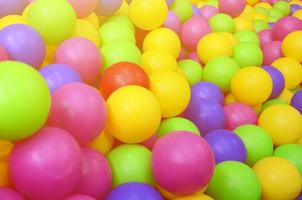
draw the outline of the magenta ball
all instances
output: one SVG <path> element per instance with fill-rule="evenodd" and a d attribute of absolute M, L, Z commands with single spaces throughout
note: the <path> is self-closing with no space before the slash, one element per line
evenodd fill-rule
<path fill-rule="evenodd" d="M 163 26 L 172 30 L 177 34 L 179 34 L 182 26 L 181 22 L 178 16 L 173 12 L 172 11 L 168 11 L 168 14 Z"/>
<path fill-rule="evenodd" d="M 85 144 L 89 142 L 98 136 L 104 128 L 107 115 L 106 105 L 104 99 L 96 89 L 90 86 L 83 83 L 72 83 L 61 87 L 55 91 L 52 95 L 52 103 L 48 123 L 51 126 L 59 127 L 66 130 L 72 134 L 77 141 L 81 144 Z"/>
<path fill-rule="evenodd" d="M 282 73 L 277 69 L 273 67 L 269 66 L 263 66 L 262 68 L 269 74 L 273 82 L 273 88 L 271 94 L 269 98 L 272 99 L 277 98 L 283 91 L 285 87 L 285 79 Z"/>
<path fill-rule="evenodd" d="M 13 15 L 22 14 L 22 13 L 25 8 L 29 3 L 29 1 L 27 0 L 0 0 L 0 18 L 1 18 L 8 15 Z"/>
<path fill-rule="evenodd" d="M 121 7 L 123 0 L 98 0 L 99 2 L 96 8 L 95 13 L 101 16 L 109 16 L 113 14 Z"/>
<path fill-rule="evenodd" d="M 273 37 L 272 30 L 263 30 L 258 33 L 258 34 L 261 46 L 265 44 L 266 43 L 271 42 L 273 41 Z"/>
<path fill-rule="evenodd" d="M 73 195 L 68 197 L 63 199 L 64 200 L 98 200 L 94 198 L 89 196 L 83 195 Z"/>
<path fill-rule="evenodd" d="M 278 41 L 271 41 L 273 42 L 268 42 L 263 44 L 261 47 L 263 54 L 263 65 L 269 65 L 273 63 L 276 60 L 282 57 L 281 47 L 282 43 L 283 42 Z"/>
<path fill-rule="evenodd" d="M 218 9 L 213 6 L 205 5 L 206 6 L 202 6 L 200 9 L 200 15 L 206 19 L 209 20 L 210 18 L 218 13 Z"/>
<path fill-rule="evenodd" d="M 282 41 L 288 34 L 294 31 L 302 29 L 302 22 L 298 19 L 295 17 L 290 16 L 286 16 L 277 21 L 273 28 L 272 27 L 273 35 L 274 40 Z"/>
<path fill-rule="evenodd" d="M 225 13 L 233 17 L 237 17 L 238 16 L 242 13 L 244 9 L 246 4 L 246 0 L 220 0 L 218 4 L 219 12 L 221 13 Z"/>
<path fill-rule="evenodd" d="M 201 137 L 190 132 L 182 131 L 178 131 L 163 137 L 158 140 L 153 149 L 152 156 L 152 167 L 155 179 L 156 179 L 158 184 L 165 189 L 170 192 L 181 195 L 193 194 L 207 185 L 211 179 L 214 169 L 215 162 L 213 153 L 207 142 Z"/>
<path fill-rule="evenodd" d="M 233 103 L 228 105 L 227 104 L 224 108 L 224 112 L 226 117 L 226 129 L 231 130 L 232 130 L 240 126 L 248 124 L 257 124 L 257 120 L 258 120 L 257 114 L 252 107 L 249 106 L 242 103 Z"/>
<path fill-rule="evenodd" d="M 17 190 L 18 191 L 27 198 L 31 200 L 59 200 L 73 191 L 80 181 L 82 168 L 82 156 L 80 147 L 71 135 L 67 132 L 59 128 L 45 127 L 30 138 L 16 143 L 10 157 L 9 165 L 10 175 L 13 183 Z"/>
<path fill-rule="evenodd" d="M 187 56 L 188 59 L 195 61 L 200 64 L 201 64 L 201 62 L 197 53 L 195 52 L 190 52 Z"/>
<path fill-rule="evenodd" d="M 218 86 L 210 82 L 204 81 L 202 81 L 191 86 L 191 101 L 195 101 L 197 102 L 202 99 L 209 99 L 215 101 L 221 105 L 225 104 L 224 103 L 224 97 L 223 93 Z"/>
<path fill-rule="evenodd" d="M 15 191 L 9 188 L 0 188 L 0 199 L 3 200 L 25 200 L 22 196 Z"/>
<path fill-rule="evenodd" d="M 112 181 L 112 176 L 110 167 L 106 159 L 103 155 L 92 149 L 88 148 L 84 148 L 82 149 L 83 157 L 83 171 L 81 180 L 76 190 L 76 193 L 88 195 L 97 199 L 105 199 L 110 190 Z"/>
<path fill-rule="evenodd" d="M 298 90 L 300 91 L 296 92 L 291 100 L 291 105 L 295 108 L 302 114 L 302 90 Z"/>

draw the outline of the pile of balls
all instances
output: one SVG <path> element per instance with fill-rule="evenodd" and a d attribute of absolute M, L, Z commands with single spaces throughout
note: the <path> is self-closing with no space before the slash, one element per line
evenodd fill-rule
<path fill-rule="evenodd" d="M 302 1 L 252 0 L 0 0 L 0 200 L 218 200 L 301 200 L 302 182 Z"/>

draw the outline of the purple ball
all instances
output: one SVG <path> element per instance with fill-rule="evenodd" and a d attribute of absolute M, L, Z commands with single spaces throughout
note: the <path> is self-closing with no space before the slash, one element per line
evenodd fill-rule
<path fill-rule="evenodd" d="M 243 164 L 246 160 L 247 154 L 245 146 L 243 142 L 240 138 L 240 137 L 233 133 L 233 132 L 226 130 L 216 130 L 208 133 L 204 138 L 209 144 L 211 147 L 213 152 L 214 152 L 216 164 L 217 164 L 224 161 L 236 161 L 243 162 Z"/>
<path fill-rule="evenodd" d="M 81 78 L 77 71 L 66 64 L 51 64 L 44 67 L 40 70 L 40 74 L 44 77 L 51 92 L 67 84 L 77 82 L 82 82 Z"/>
<path fill-rule="evenodd" d="M 296 200 L 302 200 L 302 195 L 301 195 L 297 197 Z"/>
<path fill-rule="evenodd" d="M 25 199 L 21 196 L 15 191 L 11 189 L 7 188 L 0 188 L 0 199 L 3 200 L 23 200 Z"/>
<path fill-rule="evenodd" d="M 191 121 L 196 124 L 200 132 L 204 135 L 209 132 L 215 130 L 220 129 L 224 129 L 225 127 L 226 120 L 223 108 L 220 104 L 215 101 L 208 99 L 191 99 L 189 105 L 184 113 L 184 116 Z"/>
<path fill-rule="evenodd" d="M 300 91 L 296 92 L 291 100 L 291 105 L 294 107 L 302 114 L 302 90 L 298 90 Z"/>
<path fill-rule="evenodd" d="M 9 56 L 12 60 L 23 62 L 37 68 L 41 65 L 44 59 L 45 55 L 45 45 L 42 38 L 38 32 L 34 29 L 29 26 L 21 24 L 14 24 L 6 27 L 0 31 L 0 45 L 8 52 Z"/>
<path fill-rule="evenodd" d="M 1 18 L 8 15 L 13 15 L 22 14 L 22 13 L 25 8 L 29 3 L 29 1 L 27 0 L 0 0 L 0 18 Z"/>
<path fill-rule="evenodd" d="M 110 194 L 107 196 L 106 200 L 138 200 L 142 199 L 147 200 L 164 200 L 164 199 L 159 193 L 156 189 L 149 185 L 142 183 L 138 183 L 130 182 L 118 186 L 112 190 Z"/>
<path fill-rule="evenodd" d="M 272 79 L 273 83 L 273 87 L 272 92 L 270 98 L 271 99 L 278 97 L 281 94 L 285 87 L 285 80 L 283 74 L 277 69 L 273 67 L 269 66 L 263 66 L 262 68 L 269 74 Z"/>
<path fill-rule="evenodd" d="M 193 14 L 197 15 L 201 15 L 200 9 L 195 5 L 192 5 Z"/>
<path fill-rule="evenodd" d="M 209 82 L 204 81 L 194 84 L 191 88 L 191 101 L 198 101 L 205 98 L 208 99 L 215 101 L 221 105 L 225 104 L 224 103 L 224 96 L 222 92 L 219 87 L 214 84 Z"/>
<path fill-rule="evenodd" d="M 296 4 L 292 4 L 291 6 L 291 10 L 290 14 L 292 14 L 296 12 L 296 11 L 301 9 L 302 7 L 301 6 Z"/>

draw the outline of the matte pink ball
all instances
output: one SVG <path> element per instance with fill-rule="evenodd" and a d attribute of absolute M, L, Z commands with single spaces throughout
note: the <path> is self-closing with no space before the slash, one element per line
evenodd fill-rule
<path fill-rule="evenodd" d="M 173 12 L 172 11 L 168 11 L 168 14 L 163 26 L 172 30 L 177 34 L 179 34 L 181 30 L 182 25 L 180 20 L 178 16 Z"/>
<path fill-rule="evenodd" d="M 238 16 L 242 13 L 244 9 L 246 4 L 246 0 L 220 0 L 218 4 L 219 12 L 221 13 L 225 13 L 233 17 L 237 17 Z"/>
<path fill-rule="evenodd" d="M 261 46 L 266 43 L 271 42 L 273 41 L 273 37 L 272 30 L 262 30 L 264 31 L 260 31 L 258 34 Z"/>
<path fill-rule="evenodd" d="M 15 191 L 9 188 L 0 188 L 0 199 L 3 200 L 25 200 L 24 198 Z"/>
<path fill-rule="evenodd" d="M 72 134 L 77 141 L 81 144 L 85 144 L 89 142 L 98 136 L 104 128 L 107 115 L 106 105 L 104 99 L 96 89 L 86 84 L 82 83 L 72 83 L 63 86 L 53 92 L 51 109 L 48 121 L 48 125 L 59 127 L 66 130 Z"/>
<path fill-rule="evenodd" d="M 79 146 L 72 136 L 67 132 L 59 128 L 45 127 L 30 138 L 16 143 L 11 155 L 9 165 L 10 174 L 14 185 L 19 192 L 27 198 L 31 200 L 59 200 L 73 191 L 80 181 L 82 168 L 82 154 Z"/>
<path fill-rule="evenodd" d="M 94 198 L 89 196 L 83 195 L 74 195 L 70 196 L 62 200 L 98 200 Z"/>
<path fill-rule="evenodd" d="M 152 166 L 154 177 L 159 185 L 168 191 L 175 194 L 184 195 L 193 194 L 207 185 L 211 179 L 214 169 L 214 157 L 210 147 L 206 141 L 201 137 L 190 132 L 182 131 L 178 131 L 171 134 L 169 134 L 159 139 L 154 146 L 152 154 Z"/>
<path fill-rule="evenodd" d="M 277 21 L 273 28 L 272 27 L 273 35 L 274 40 L 282 41 L 288 34 L 294 31 L 302 29 L 302 22 L 298 19 L 295 17 L 290 16 L 286 16 Z"/>
<path fill-rule="evenodd" d="M 218 9 L 213 6 L 211 6 L 205 5 L 207 6 L 202 6 L 200 9 L 200 15 L 206 19 L 207 20 L 211 19 L 210 18 L 218 13 Z"/>
<path fill-rule="evenodd" d="M 263 54 L 263 65 L 270 65 L 277 59 L 282 57 L 281 46 L 282 42 L 278 41 L 272 41 L 274 42 L 269 42 L 262 45 L 261 47 Z"/>

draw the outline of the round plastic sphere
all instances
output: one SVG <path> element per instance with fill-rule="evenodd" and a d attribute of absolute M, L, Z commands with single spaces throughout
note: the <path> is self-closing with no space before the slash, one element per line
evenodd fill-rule
<path fill-rule="evenodd" d="M 3 61 L 9 60 L 9 56 L 6 50 L 7 49 L 4 49 L 1 45 L 0 48 L 0 62 Z"/>
<path fill-rule="evenodd" d="M 200 82 L 196 84 L 192 85 L 191 90 L 191 101 L 195 101 L 197 102 L 201 99 L 209 99 L 215 101 L 221 105 L 223 105 L 224 101 L 224 96 L 222 92 L 219 87 L 218 87 L 214 84 L 213 83 L 204 81 L 205 82 Z"/>
<path fill-rule="evenodd" d="M 39 71 L 42 76 L 43 76 L 47 83 L 48 87 L 51 92 L 53 92 L 57 89 L 67 84 L 77 82 L 82 82 L 81 78 L 77 71 L 76 71 L 71 67 L 69 65 L 63 64 L 51 64 L 44 67 Z"/>
<path fill-rule="evenodd" d="M 0 198 L 4 200 L 24 200 L 24 198 L 19 194 L 15 191 L 9 188 L 2 188 L 4 187 L 0 188 Z"/>
<path fill-rule="evenodd" d="M 291 15 L 297 11 L 302 9 L 302 6 L 295 4 L 290 5 L 291 8 L 291 12 L 290 13 Z"/>
<path fill-rule="evenodd" d="M 190 195 L 188 196 L 178 197 L 172 200 L 212 200 L 214 199 L 209 196 L 204 194 L 197 193 L 199 194 Z"/>
<path fill-rule="evenodd" d="M 159 101 L 161 108 L 161 114 L 163 118 L 173 117 L 178 115 L 182 113 L 188 105 L 190 100 L 190 86 L 185 76 L 176 71 L 166 70 L 162 70 L 155 73 L 151 74 L 150 79 L 150 89 L 152 93 L 156 96 Z M 143 114 L 146 115 L 146 113 Z"/>
<path fill-rule="evenodd" d="M 263 61 L 263 54 L 260 47 L 256 44 L 248 42 L 244 42 L 236 45 L 234 49 L 233 56 L 234 60 L 242 67 L 251 66 L 261 66 L 261 65 Z"/>
<path fill-rule="evenodd" d="M 10 1 L 5 0 L 1 0 L 0 3 L 1 10 L 0 13 L 0 18 L 2 18 L 8 15 L 13 15 L 22 14 L 22 12 L 29 3 L 28 0 L 8 0 Z"/>
<path fill-rule="evenodd" d="M 76 15 L 71 5 L 66 1 L 46 1 L 40 0 L 42 1 L 35 1 L 30 7 L 28 13 L 28 23 L 40 33 L 45 41 L 52 44 L 57 44 L 61 42 L 71 36 L 76 26 Z"/>
<path fill-rule="evenodd" d="M 180 131 L 168 135 L 158 140 L 153 149 L 152 156 L 152 167 L 154 176 L 159 185 L 168 191 L 176 194 L 183 195 L 191 194 L 196 192 L 207 185 L 211 178 L 214 170 L 214 157 L 210 147 L 204 139 L 189 132 Z M 175 148 L 176 145 L 179 148 Z"/>
<path fill-rule="evenodd" d="M 278 97 L 281 94 L 285 87 L 285 80 L 283 74 L 277 69 L 273 67 L 269 66 L 263 66 L 262 69 L 264 69 L 270 76 L 273 82 L 273 88 L 270 97 L 270 99 Z"/>
<path fill-rule="evenodd" d="M 246 30 L 254 31 L 254 26 L 252 22 L 248 19 L 245 17 L 241 17 L 243 16 L 239 17 L 238 17 L 234 19 L 235 25 L 235 32 L 237 32 L 241 31 Z"/>
<path fill-rule="evenodd" d="M 259 45 L 260 43 L 259 37 L 258 36 L 255 32 L 247 30 L 243 30 L 243 31 L 236 32 L 235 35 L 235 36 L 239 43 L 248 42 L 253 43 Z"/>
<path fill-rule="evenodd" d="M 178 16 L 173 12 L 172 11 L 168 11 L 168 13 L 167 18 L 166 18 L 164 23 L 163 26 L 172 30 L 177 34 L 179 34 L 181 30 L 182 25 L 180 20 Z"/>
<path fill-rule="evenodd" d="M 209 20 L 210 18 L 218 13 L 218 9 L 213 6 L 207 5 L 205 5 L 201 7 L 200 10 L 200 15 L 206 19 Z"/>
<path fill-rule="evenodd" d="M 212 59 L 217 57 L 222 56 L 230 57 L 233 53 L 233 49 L 230 41 L 221 33 L 217 33 L 213 32 L 215 33 L 210 33 L 206 35 L 198 42 L 197 51 L 199 57 L 203 63 L 207 63 L 208 62 Z"/>
<path fill-rule="evenodd" d="M 295 31 L 293 32 L 292 32 L 285 37 L 282 43 L 282 52 L 284 56 L 293 58 L 300 62 L 302 62 L 302 52 L 301 54 L 302 48 L 301 42 L 302 40 L 302 31 Z"/>
<path fill-rule="evenodd" d="M 72 195 L 68 197 L 63 199 L 64 200 L 96 200 L 96 199 L 90 196 L 84 195 Z"/>
<path fill-rule="evenodd" d="M 274 26 L 272 30 L 273 32 L 273 36 L 275 40 L 281 41 L 289 34 L 294 31 L 300 30 L 302 26 L 302 22 L 298 19 L 294 17 L 290 16 L 289 16 L 282 18 L 278 21 L 277 22 Z"/>
<path fill-rule="evenodd" d="M 260 199 L 261 195 L 261 185 L 252 169 L 246 165 L 242 163 L 234 161 L 227 161 L 216 165 L 215 170 L 213 177 L 210 182 L 206 192 L 212 197 L 216 200 L 234 200 L 232 199 L 241 200 L 249 200 Z"/>
<path fill-rule="evenodd" d="M 104 131 L 101 134 L 90 143 L 89 144 L 88 146 L 96 150 L 103 155 L 107 155 L 109 151 L 113 148 L 114 144 L 114 140 L 113 136 L 109 134 Z"/>
<path fill-rule="evenodd" d="M 244 0 L 222 0 L 221 2 L 220 0 L 218 4 L 219 12 L 228 14 L 229 15 L 233 17 L 236 17 L 240 15 L 243 11 L 245 7 L 246 3 L 246 1 Z"/>
<path fill-rule="evenodd" d="M 53 92 L 52 97 L 52 104 L 50 114 L 48 120 L 48 124 L 52 126 L 59 127 L 70 132 L 80 144 L 85 144 L 89 142 L 98 136 L 100 132 L 104 129 L 107 116 L 107 111 L 105 102 L 103 98 L 96 89 L 90 86 L 83 83 L 71 83 L 61 87 Z"/>
<path fill-rule="evenodd" d="M 289 104 L 286 100 L 278 98 L 274 99 L 272 99 L 267 101 L 263 104 L 262 105 L 262 111 L 268 108 L 268 107 L 278 104 L 276 105 L 280 104 L 284 104 L 288 105 Z"/>
<path fill-rule="evenodd" d="M 297 18 L 301 20 L 302 18 L 302 10 L 299 10 L 295 12 L 292 14 L 292 16 Z"/>
<path fill-rule="evenodd" d="M 68 1 L 72 6 L 74 10 L 79 18 L 83 18 L 86 17 L 92 13 L 93 13 L 97 6 L 99 2 L 98 0 L 68 0 Z"/>
<path fill-rule="evenodd" d="M 82 78 L 84 82 L 93 83 L 97 78 L 101 69 L 101 58 L 99 50 L 94 43 L 87 39 L 78 37 L 66 40 L 62 43 L 61 43 L 56 52 L 55 59 L 56 62 L 59 63 L 67 64 L 75 69 L 79 73 Z"/>
<path fill-rule="evenodd" d="M 108 99 L 107 102 L 108 112 L 109 110 L 106 126 L 106 132 L 112 135 L 119 140 L 126 143 L 139 143 L 144 141 L 152 136 L 158 128 L 160 123 L 161 115 L 160 105 L 158 101 L 154 95 L 148 90 L 142 87 L 138 86 L 125 86 L 115 91 Z"/>
<path fill-rule="evenodd" d="M 21 194 L 30 199 L 35 200 L 54 200 L 60 199 L 74 190 L 81 178 L 82 162 L 82 158 L 81 151 L 77 143 L 69 133 L 61 129 L 48 127 L 39 130 L 33 137 L 16 144 L 10 158 L 10 174 L 14 185 Z M 55 177 L 60 177 L 59 179 Z"/>
<path fill-rule="evenodd" d="M 278 41 L 272 41 L 274 42 L 269 42 L 262 45 L 261 47 L 263 55 L 263 65 L 269 65 L 273 63 L 276 60 L 282 57 L 281 48 L 282 43 Z"/>
<path fill-rule="evenodd" d="M 290 5 L 288 2 L 284 1 L 278 1 L 274 3 L 273 8 L 274 9 L 276 9 L 282 12 L 283 16 L 285 16 L 289 15 L 291 10 Z"/>
<path fill-rule="evenodd" d="M 194 60 L 186 59 L 184 60 L 182 60 L 179 62 L 178 63 L 179 68 L 184 72 L 190 84 L 191 85 L 195 84 L 201 81 L 202 79 L 203 73 L 203 69 L 201 65 L 195 61 Z"/>
<path fill-rule="evenodd" d="M 302 114 L 302 90 L 301 90 L 297 92 L 296 92 L 291 100 L 291 105 L 295 108 Z"/>
<path fill-rule="evenodd" d="M 184 22 L 192 17 L 193 11 L 192 6 L 190 1 L 186 0 L 174 0 L 174 2 L 171 6 L 170 8 L 180 19 L 183 24 Z"/>
<path fill-rule="evenodd" d="M 280 197 L 287 200 L 294 199 L 300 194 L 302 188 L 302 184 L 301 177 L 297 168 L 289 161 L 285 159 L 276 157 L 267 157 L 257 162 L 253 167 L 254 170 L 262 186 L 262 198 L 264 199 L 271 200 L 280 199 Z"/>
<path fill-rule="evenodd" d="M 149 185 L 142 183 L 134 182 L 130 182 L 121 185 L 113 189 L 106 199 L 109 200 L 121 200 L 119 199 L 128 200 L 134 200 L 138 199 L 153 200 L 164 200 L 164 199 L 156 189 Z"/>
<path fill-rule="evenodd" d="M 228 92 L 230 89 L 231 81 L 233 77 L 240 68 L 240 67 L 232 58 L 226 57 L 217 57 L 208 62 L 205 66 L 203 76 L 203 80 L 211 82 L 218 86 L 223 92 Z"/>
<path fill-rule="evenodd" d="M 260 40 L 260 44 L 262 45 L 268 42 L 272 42 L 273 41 L 273 37 L 272 30 L 263 30 L 259 32 L 258 31 L 258 35 Z"/>
<path fill-rule="evenodd" d="M 134 144 L 123 144 L 113 149 L 107 156 L 107 158 L 111 166 L 113 178 L 113 186 L 115 187 L 122 184 L 130 182 L 137 182 L 146 183 L 150 185 L 154 185 L 154 180 L 151 169 L 151 151 L 146 148 L 140 145 Z"/>
<path fill-rule="evenodd" d="M 257 19 L 253 20 L 253 25 L 256 32 L 257 33 L 264 30 L 270 29 L 270 27 L 268 23 L 262 19 Z"/>
<path fill-rule="evenodd" d="M 98 4 L 95 10 L 95 13 L 101 16 L 109 16 L 114 14 L 122 5 L 123 0 L 98 0 Z"/>
<path fill-rule="evenodd" d="M 272 80 L 270 76 L 265 70 L 258 67 L 247 67 L 240 69 L 234 76 L 231 83 L 231 90 L 236 99 L 241 102 L 250 105 L 257 105 L 262 103 L 266 101 L 270 96 L 273 88 L 273 84 Z"/>
<path fill-rule="evenodd" d="M 207 34 L 211 32 L 211 28 L 206 19 L 200 16 L 196 15 L 190 19 L 185 22 L 182 26 L 180 34 L 180 36 L 183 46 L 192 51 L 195 51 L 197 47 L 197 45 L 200 39 Z"/>
<path fill-rule="evenodd" d="M 235 24 L 231 16 L 228 15 L 223 13 L 220 13 L 215 15 L 210 18 L 209 23 L 211 27 L 211 29 L 215 32 L 228 32 L 233 33 L 235 29 Z"/>

